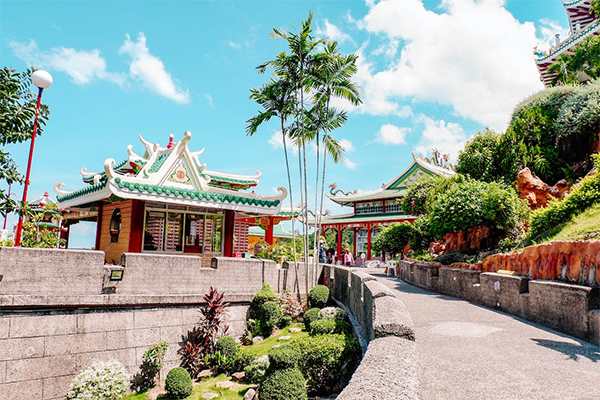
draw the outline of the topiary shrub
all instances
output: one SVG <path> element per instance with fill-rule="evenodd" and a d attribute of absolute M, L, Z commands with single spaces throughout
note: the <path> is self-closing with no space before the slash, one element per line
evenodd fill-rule
<path fill-rule="evenodd" d="M 223 356 L 228 357 L 235 357 L 240 350 L 240 345 L 236 342 L 234 338 L 229 336 L 223 336 L 218 339 L 215 347 L 216 351 L 220 352 Z"/>
<path fill-rule="evenodd" d="M 287 327 L 290 326 L 293 321 L 292 322 L 292 317 L 288 316 L 284 316 L 280 318 L 278 325 L 279 328 L 282 329 Z"/>
<path fill-rule="evenodd" d="M 322 308 L 326 306 L 329 298 L 330 291 L 328 287 L 323 285 L 317 285 L 309 291 L 308 298 L 308 306 L 312 308 Z"/>
<path fill-rule="evenodd" d="M 289 369 L 277 370 L 267 376 L 258 388 L 258 392 L 260 400 L 307 400 L 306 383 L 304 377 L 300 371 L 296 368 L 291 368 Z"/>
<path fill-rule="evenodd" d="M 193 387 L 191 378 L 189 373 L 184 368 L 176 367 L 171 369 L 167 375 L 165 382 L 165 389 L 169 397 L 175 399 L 182 399 L 187 397 L 191 395 Z"/>
<path fill-rule="evenodd" d="M 341 334 L 325 335 L 311 336 L 298 339 L 286 346 L 294 347 L 300 354 L 299 369 L 306 378 L 309 393 L 316 392 L 320 394 L 334 393 L 344 387 L 354 371 L 360 359 L 360 346 L 355 338 Z"/>
<path fill-rule="evenodd" d="M 254 296 L 250 306 L 250 310 L 252 315 L 258 315 L 261 308 L 264 303 L 271 301 L 277 301 L 277 294 L 272 290 L 271 286 L 267 283 L 263 283 L 262 288 L 256 292 Z"/>
<path fill-rule="evenodd" d="M 304 313 L 303 319 L 306 331 L 310 331 L 310 327 L 312 322 L 318 320 L 320 317 L 320 308 L 311 308 Z"/>
<path fill-rule="evenodd" d="M 125 369 L 122 364 L 117 361 L 113 360 L 108 362 L 101 362 L 95 363 L 90 367 L 75 377 L 71 383 L 70 390 L 67 396 L 67 400 L 108 400 L 119 399 L 123 397 L 129 387 L 129 378 Z"/>
<path fill-rule="evenodd" d="M 297 367 L 299 361 L 300 355 L 297 349 L 289 346 L 284 346 L 277 348 L 273 349 L 268 353 L 270 368 L 272 370 L 278 370 Z"/>
<path fill-rule="evenodd" d="M 245 378 L 247 382 L 255 384 L 260 384 L 265 378 L 266 372 L 270 365 L 269 359 L 269 355 L 264 355 L 253 360 L 244 370 L 245 374 Z"/>
<path fill-rule="evenodd" d="M 266 337 L 270 336 L 272 332 L 277 326 L 279 322 L 281 312 L 278 303 L 274 301 L 267 301 L 261 306 L 260 311 L 260 329 L 264 336 Z"/>
<path fill-rule="evenodd" d="M 329 318 L 325 318 L 314 321 L 310 324 L 310 335 L 313 336 L 327 334 L 332 334 L 336 332 L 336 320 Z"/>

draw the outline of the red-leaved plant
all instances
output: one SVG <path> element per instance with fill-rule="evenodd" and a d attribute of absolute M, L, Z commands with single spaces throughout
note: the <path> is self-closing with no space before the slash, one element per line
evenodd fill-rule
<path fill-rule="evenodd" d="M 187 332 L 187 334 L 182 336 L 182 340 L 181 347 L 178 353 L 181 359 L 181 366 L 187 370 L 192 378 L 195 378 L 204 366 L 204 356 L 214 352 L 217 338 L 226 333 L 229 327 L 225 322 L 226 309 L 230 304 L 224 300 L 224 293 L 217 290 L 211 287 L 210 292 L 204 295 L 204 303 L 200 308 L 200 320 L 198 326 Z"/>

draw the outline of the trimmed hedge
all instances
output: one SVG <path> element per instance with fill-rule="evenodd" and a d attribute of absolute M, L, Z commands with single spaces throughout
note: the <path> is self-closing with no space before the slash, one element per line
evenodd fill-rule
<path fill-rule="evenodd" d="M 277 301 L 277 295 L 268 283 L 264 283 L 261 289 L 255 293 L 250 307 L 251 311 L 257 314 L 264 303 L 271 301 Z"/>
<path fill-rule="evenodd" d="M 278 370 L 268 375 L 259 387 L 258 392 L 260 400 L 307 400 L 306 382 L 301 372 L 296 368 L 290 368 L 288 369 Z"/>
<path fill-rule="evenodd" d="M 316 320 L 320 319 L 320 311 L 322 311 L 318 308 L 311 308 L 304 313 L 303 319 L 306 331 L 310 331 L 311 323 Z"/>
<path fill-rule="evenodd" d="M 308 298 L 308 306 L 311 308 L 322 308 L 326 306 L 329 299 L 330 291 L 328 287 L 323 285 L 317 285 L 309 291 Z"/>
<path fill-rule="evenodd" d="M 274 301 L 267 301 L 261 306 L 259 314 L 260 318 L 260 327 L 262 334 L 266 337 L 270 336 L 272 332 L 278 325 L 279 321 L 281 317 L 281 311 L 278 303 Z"/>
<path fill-rule="evenodd" d="M 216 351 L 220 352 L 223 356 L 228 357 L 235 357 L 238 353 L 240 351 L 240 347 L 233 337 L 227 336 L 223 336 L 218 339 L 215 347 Z"/>
<path fill-rule="evenodd" d="M 290 368 L 295 368 L 299 361 L 300 355 L 297 349 L 287 346 L 277 348 L 273 349 L 268 353 L 270 369 L 275 370 L 285 369 Z"/>
<path fill-rule="evenodd" d="M 337 320 L 330 318 L 324 318 L 312 322 L 310 326 L 310 335 L 312 336 L 330 334 L 345 333 L 349 332 L 349 325 L 345 321 L 341 320 Z"/>
<path fill-rule="evenodd" d="M 183 399 L 191 395 L 193 387 L 191 378 L 189 374 L 185 369 L 180 367 L 172 368 L 167 375 L 165 382 L 165 388 L 169 397 L 175 399 Z"/>

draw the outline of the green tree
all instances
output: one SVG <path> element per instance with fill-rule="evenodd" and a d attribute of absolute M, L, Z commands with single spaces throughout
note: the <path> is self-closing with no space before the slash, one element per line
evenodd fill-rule
<path fill-rule="evenodd" d="M 3 148 L 0 152 L 0 181 L 7 184 L 22 183 L 23 179 L 18 170 L 17 166 L 8 152 L 3 149 L 7 145 L 23 142 L 31 138 L 36 111 L 37 94 L 30 91 L 32 69 L 21 72 L 4 67 L 0 71 L 0 144 Z M 19 204 L 8 196 L 4 189 L 0 188 L 0 214 L 4 216 L 19 209 Z M 46 105 L 41 105 L 38 117 L 38 126 L 37 135 L 41 134 L 49 116 L 50 112 Z"/>
<path fill-rule="evenodd" d="M 412 239 L 414 235 L 413 228 L 410 223 L 405 222 L 403 223 L 395 223 L 383 229 L 376 237 L 373 242 L 372 246 L 373 252 L 386 254 L 393 257 L 397 254 L 401 253 L 406 246 Z"/>
<path fill-rule="evenodd" d="M 486 128 L 483 132 L 477 132 L 466 144 L 463 150 L 460 151 L 458 158 L 456 172 L 466 174 L 475 179 L 487 182 L 497 181 L 500 177 L 504 181 L 503 171 L 500 170 L 502 156 L 499 146 L 502 135 Z"/>

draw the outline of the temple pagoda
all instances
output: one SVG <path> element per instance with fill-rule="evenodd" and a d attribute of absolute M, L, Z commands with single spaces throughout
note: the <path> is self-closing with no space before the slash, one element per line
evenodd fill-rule
<path fill-rule="evenodd" d="M 322 218 L 322 231 L 335 230 L 337 234 L 337 255 L 342 254 L 342 239 L 343 231 L 349 230 L 353 232 L 353 254 L 357 256 L 364 253 L 367 260 L 372 260 L 371 247 L 372 241 L 382 228 L 396 222 L 413 222 L 418 216 L 407 215 L 403 213 L 400 207 L 400 201 L 407 192 L 411 185 L 428 176 L 438 176 L 451 177 L 455 175 L 452 165 L 448 161 L 448 155 L 441 156 L 439 152 L 434 151 L 430 159 L 412 153 L 413 162 L 400 174 L 379 189 L 367 192 L 344 192 L 331 185 L 331 191 L 327 196 L 335 203 L 353 208 L 352 212 L 347 214 Z"/>
<path fill-rule="evenodd" d="M 549 87 L 556 74 L 548 72 L 548 68 L 557 61 L 560 56 L 564 54 L 573 54 L 575 47 L 589 37 L 600 35 L 600 22 L 592 11 L 590 0 L 573 0 L 563 2 L 569 21 L 570 31 L 570 36 L 562 41 L 556 34 L 556 42 L 548 52 L 544 52 L 536 50 L 533 52 L 536 57 L 536 63 L 540 74 L 540 78 L 546 87 Z M 578 78 L 583 81 L 590 79 L 584 74 Z"/>
<path fill-rule="evenodd" d="M 118 163 L 112 158 L 106 159 L 103 170 L 91 173 L 84 168 L 80 171 L 85 187 L 72 192 L 65 192 L 63 183 L 56 184 L 53 190 L 57 193 L 58 207 L 69 211 L 64 217 L 75 222 L 79 219 L 97 222 L 96 249 L 106 252 L 106 262 L 118 264 L 124 252 L 139 253 L 197 255 L 203 259 L 203 265 L 209 266 L 212 256 L 231 256 L 235 253 L 247 251 L 249 221 L 259 220 L 290 219 L 285 215 L 277 216 L 287 192 L 284 188 L 279 188 L 280 196 L 262 196 L 244 190 L 257 187 L 261 175 L 259 171 L 254 175 L 236 175 L 208 170 L 198 159 L 205 149 L 192 153 L 187 147 L 192 135 L 185 131 L 183 139 L 174 143 L 172 134 L 166 147 L 148 142 L 139 136 L 146 150 L 141 156 L 133 152 L 133 146 L 127 146 L 127 158 Z"/>

